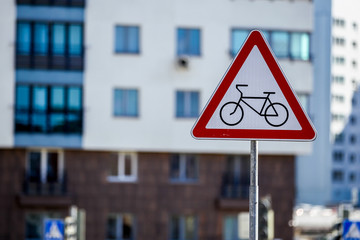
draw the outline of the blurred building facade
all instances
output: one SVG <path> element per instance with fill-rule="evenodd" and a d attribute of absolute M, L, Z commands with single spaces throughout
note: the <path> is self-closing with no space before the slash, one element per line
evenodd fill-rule
<path fill-rule="evenodd" d="M 196 2 L 190 1 L 144 1 L 46 0 L 16 0 L 0 2 L 1 96 L 0 137 L 0 239 L 42 239 L 43 219 L 48 218 L 62 218 L 67 215 L 70 206 L 75 205 L 86 211 L 86 239 L 237 239 L 239 230 L 247 227 L 238 220 L 238 213 L 248 211 L 249 143 L 233 141 L 197 141 L 191 137 L 190 130 L 200 112 L 251 29 L 259 29 L 263 31 L 290 82 L 306 108 L 313 82 L 313 69 L 310 40 L 313 29 L 313 2 L 307 0 L 271 1 L 240 0 L 221 2 L 217 0 Z M 291 239 L 293 232 L 288 223 L 292 216 L 295 194 L 295 156 L 311 153 L 312 143 L 260 142 L 260 196 L 271 196 L 275 217 L 275 238 Z"/>
<path fill-rule="evenodd" d="M 358 86 L 360 73 L 358 64 L 360 60 L 359 50 L 360 32 L 359 28 L 360 18 L 355 9 L 360 7 L 358 1 L 342 1 L 336 0 L 328 1 L 316 0 L 315 7 L 314 55 L 318 57 L 314 61 L 315 72 L 314 91 L 311 102 L 313 121 L 319 133 L 318 138 L 314 144 L 314 151 L 311 157 L 306 157 L 299 159 L 297 167 L 299 173 L 298 178 L 299 194 L 298 199 L 299 203 L 325 204 L 333 204 L 351 201 L 358 198 L 358 191 L 360 184 L 359 168 L 360 164 L 359 139 L 359 99 Z"/>

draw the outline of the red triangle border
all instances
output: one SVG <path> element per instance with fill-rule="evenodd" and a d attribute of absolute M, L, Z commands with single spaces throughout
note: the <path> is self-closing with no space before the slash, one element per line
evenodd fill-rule
<path fill-rule="evenodd" d="M 228 139 L 251 140 L 283 140 L 306 141 L 313 141 L 316 137 L 316 131 L 309 118 L 300 105 L 293 91 L 263 36 L 260 31 L 254 30 L 249 35 L 243 46 L 238 53 L 214 92 L 194 126 L 191 132 L 193 137 L 197 139 Z M 276 129 L 272 130 L 254 129 L 207 129 L 206 126 L 239 71 L 250 53 L 254 46 L 257 46 L 264 59 L 275 79 L 298 121 L 301 127 L 301 130 L 286 130 Z"/>

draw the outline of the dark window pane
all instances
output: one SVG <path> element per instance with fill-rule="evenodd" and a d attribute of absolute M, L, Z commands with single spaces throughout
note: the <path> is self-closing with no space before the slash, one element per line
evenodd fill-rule
<path fill-rule="evenodd" d="M 116 178 L 119 174 L 118 169 L 118 154 L 112 154 L 109 162 L 109 176 L 116 176 Z"/>
<path fill-rule="evenodd" d="M 63 24 L 54 24 L 52 27 L 52 53 L 55 55 L 64 55 L 65 53 L 65 25 Z"/>
<path fill-rule="evenodd" d="M 180 155 L 176 154 L 177 155 L 172 155 L 170 162 L 170 175 L 171 179 L 179 179 L 180 177 Z"/>
<path fill-rule="evenodd" d="M 185 116 L 185 93 L 182 91 L 177 91 L 176 94 L 176 117 L 181 117 Z"/>
<path fill-rule="evenodd" d="M 47 155 L 47 181 L 50 182 L 54 182 L 58 181 L 58 153 L 54 152 L 49 152 Z"/>
<path fill-rule="evenodd" d="M 70 87 L 68 90 L 68 104 L 69 110 L 74 111 L 78 111 L 82 109 L 82 94 L 81 88 L 77 87 Z"/>
<path fill-rule="evenodd" d="M 124 172 L 125 176 L 131 176 L 132 172 L 132 166 L 131 155 L 125 154 L 124 157 Z"/>
<path fill-rule="evenodd" d="M 116 231 L 117 227 L 117 221 L 116 216 L 109 216 L 107 220 L 107 224 L 106 239 L 109 239 L 113 240 L 117 239 Z"/>
<path fill-rule="evenodd" d="M 30 101 L 29 103 L 30 95 L 30 91 L 29 86 L 25 86 L 19 85 L 16 88 L 16 109 L 19 110 L 27 110 L 29 109 Z"/>
<path fill-rule="evenodd" d="M 26 217 L 25 222 L 26 220 L 25 226 L 26 224 L 25 231 L 25 238 L 28 239 L 35 239 L 39 240 L 42 239 L 42 230 L 43 218 L 41 214 L 33 213 L 31 214 L 27 214 Z"/>
<path fill-rule="evenodd" d="M 47 124 L 46 123 L 47 117 L 46 119 L 46 114 L 32 114 L 31 118 L 32 126 L 32 130 L 35 132 L 46 132 L 47 128 L 46 127 Z"/>
<path fill-rule="evenodd" d="M 82 120 L 81 113 L 74 113 L 72 114 L 68 114 L 67 117 L 67 132 L 72 133 L 81 133 L 82 129 Z"/>
<path fill-rule="evenodd" d="M 78 56 L 81 55 L 82 51 L 82 26 L 80 25 L 70 25 L 69 28 L 69 54 Z"/>
<path fill-rule="evenodd" d="M 170 230 L 171 240 L 180 240 L 180 218 L 176 216 L 173 216 L 171 219 L 170 228 L 171 228 Z"/>
<path fill-rule="evenodd" d="M 40 55 L 47 55 L 48 51 L 48 44 L 49 40 L 48 31 L 48 25 L 43 23 L 36 23 L 34 26 L 34 50 L 35 54 Z"/>
<path fill-rule="evenodd" d="M 187 157 L 186 155 L 186 165 L 185 163 L 186 169 L 186 179 L 193 180 L 197 179 L 198 171 L 197 162 L 195 156 L 188 155 Z"/>
<path fill-rule="evenodd" d="M 41 153 L 39 152 L 30 152 L 29 157 L 29 180 L 33 182 L 40 182 L 41 178 Z"/>
<path fill-rule="evenodd" d="M 52 110 L 63 111 L 65 107 L 65 101 L 64 97 L 65 95 L 65 91 L 64 87 L 52 87 L 51 90 L 51 103 L 50 101 L 51 108 Z"/>
<path fill-rule="evenodd" d="M 65 131 L 65 115 L 60 113 L 50 114 L 50 131 L 53 132 L 58 132 L 60 133 Z"/>
<path fill-rule="evenodd" d="M 30 23 L 18 23 L 17 26 L 17 53 L 21 55 L 28 55 L 30 54 L 31 44 L 31 28 Z"/>
<path fill-rule="evenodd" d="M 21 111 L 17 111 L 16 113 L 15 120 L 15 131 L 18 132 L 27 132 L 29 129 L 29 115 L 26 111 L 26 113 L 22 113 Z"/>
<path fill-rule="evenodd" d="M 189 116 L 192 117 L 197 117 L 199 114 L 199 93 L 197 92 L 191 92 L 190 95 L 190 111 Z"/>
<path fill-rule="evenodd" d="M 122 228 L 122 240 L 132 240 L 133 238 L 133 217 L 129 214 L 124 214 L 122 220 L 123 225 Z"/>

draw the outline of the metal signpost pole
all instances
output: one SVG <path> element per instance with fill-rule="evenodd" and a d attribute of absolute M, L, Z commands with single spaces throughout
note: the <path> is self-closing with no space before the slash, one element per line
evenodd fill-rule
<path fill-rule="evenodd" d="M 249 222 L 250 222 L 249 226 L 249 230 L 250 240 L 258 240 L 258 197 L 259 193 L 258 188 L 258 144 L 256 140 L 251 140 L 250 159 L 250 182 L 249 193 L 250 191 L 249 198 Z"/>

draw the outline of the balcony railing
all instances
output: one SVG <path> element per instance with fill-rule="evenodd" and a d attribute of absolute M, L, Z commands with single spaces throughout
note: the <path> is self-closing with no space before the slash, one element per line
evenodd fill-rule
<path fill-rule="evenodd" d="M 79 7 L 84 7 L 85 5 L 86 0 L 16 0 L 16 3 L 19 5 L 41 5 L 60 6 Z"/>
<path fill-rule="evenodd" d="M 42 56 L 30 55 L 26 55 L 16 54 L 16 68 L 25 69 L 43 69 L 66 70 L 83 70 L 84 66 L 84 60 L 83 56 L 56 56 L 48 55 Z"/>
<path fill-rule="evenodd" d="M 64 172 L 63 178 L 62 180 L 50 179 L 44 182 L 39 179 L 41 178 L 36 178 L 30 177 L 28 173 L 25 173 L 25 175 L 23 185 L 23 194 L 27 196 L 63 196 L 67 194 L 67 177 L 65 173 Z"/>
<path fill-rule="evenodd" d="M 222 180 L 221 193 L 221 198 L 230 199 L 247 199 L 249 196 L 249 180 L 248 176 L 240 176 L 239 174 L 229 173 L 225 173 L 223 176 Z"/>

